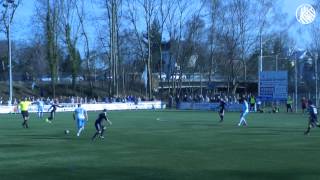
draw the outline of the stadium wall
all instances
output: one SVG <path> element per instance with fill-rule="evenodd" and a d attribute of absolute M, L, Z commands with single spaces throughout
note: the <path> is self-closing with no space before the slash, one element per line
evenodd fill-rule
<path fill-rule="evenodd" d="M 88 111 L 97 111 L 105 109 L 110 110 L 137 110 L 158 109 L 165 109 L 165 104 L 160 101 L 152 101 L 148 102 L 141 102 L 137 104 L 133 103 L 113 103 L 105 104 L 107 103 L 95 104 L 82 104 L 82 108 L 83 107 Z M 77 104 L 63 103 L 59 104 L 63 106 L 62 108 L 57 108 L 57 112 L 72 112 L 77 106 Z M 0 106 L 0 114 L 15 113 L 19 111 L 17 107 L 18 106 Z M 31 105 L 29 108 L 29 112 L 37 112 L 38 110 L 37 105 Z M 43 112 L 47 112 L 51 105 L 46 105 L 45 104 Z"/>

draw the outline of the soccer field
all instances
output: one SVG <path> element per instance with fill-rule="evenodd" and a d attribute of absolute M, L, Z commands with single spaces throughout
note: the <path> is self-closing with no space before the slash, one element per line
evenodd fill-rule
<path fill-rule="evenodd" d="M 90 140 L 95 131 L 93 124 L 98 112 L 89 112 L 90 121 L 80 138 L 75 136 L 75 127 L 71 113 L 58 113 L 55 121 L 51 125 L 36 118 L 35 114 L 31 114 L 30 129 L 22 129 L 20 115 L 0 115 L 0 180 L 22 180 L 26 179 L 39 180 L 68 180 L 72 179 L 81 180 L 99 180 L 103 179 L 118 180 L 132 180 L 153 179 L 157 180 L 198 179 L 229 179 L 234 180 L 243 179 L 247 180 L 256 179 L 288 179 L 292 180 L 305 179 L 320 179 L 320 160 L 319 156 L 320 144 L 320 129 L 312 129 L 310 136 L 303 135 L 306 125 L 307 115 L 282 113 L 274 114 L 256 114 L 252 113 L 247 116 L 248 127 L 236 127 L 239 120 L 239 113 L 227 113 L 223 123 L 218 123 L 218 115 L 214 112 L 182 111 L 110 111 L 109 117 L 113 124 L 108 130 L 104 139 Z M 64 134 L 65 128 L 71 131 L 69 135 Z"/>

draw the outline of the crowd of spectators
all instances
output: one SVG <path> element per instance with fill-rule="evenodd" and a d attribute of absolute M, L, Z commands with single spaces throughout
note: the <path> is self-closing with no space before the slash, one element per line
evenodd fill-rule
<path fill-rule="evenodd" d="M 228 103 L 234 104 L 232 103 L 238 103 L 238 98 L 235 96 L 217 95 L 210 96 L 208 95 L 200 95 L 202 94 L 194 95 L 189 95 L 185 94 L 186 95 L 182 95 L 184 96 L 180 98 L 181 97 L 177 96 L 176 99 L 179 99 L 180 102 L 188 102 L 205 103 L 216 103 L 220 101 L 220 99 L 222 99 Z"/>
<path fill-rule="evenodd" d="M 60 103 L 83 104 L 88 104 L 107 103 L 125 103 L 130 102 L 137 103 L 141 102 L 146 101 L 146 98 L 138 96 L 128 95 L 130 96 L 122 96 L 104 97 L 90 98 L 86 97 L 72 96 L 60 96 L 54 99 L 49 97 L 42 98 L 45 104 L 51 104 L 55 101 L 56 103 Z M 3 97 L 0 97 L 0 105 L 7 105 L 9 101 L 3 101 Z M 40 97 L 36 97 L 32 96 L 31 97 L 27 97 L 30 101 L 35 102 Z M 19 103 L 19 99 L 15 98 L 14 98 L 12 103 L 13 105 L 17 105 Z M 155 96 L 153 98 L 149 100 L 152 101 L 156 100 Z"/>

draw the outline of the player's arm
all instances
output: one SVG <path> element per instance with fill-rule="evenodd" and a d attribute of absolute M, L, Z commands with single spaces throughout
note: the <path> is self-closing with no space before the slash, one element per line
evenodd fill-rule
<path fill-rule="evenodd" d="M 33 102 L 30 101 L 31 106 L 32 105 L 36 104 L 37 105 L 41 103 L 38 101 L 31 101 Z"/>
<path fill-rule="evenodd" d="M 21 102 L 18 104 L 17 105 L 17 110 L 20 110 L 22 105 Z"/>
<path fill-rule="evenodd" d="M 88 119 L 89 121 L 87 111 L 85 111 L 85 118 L 88 122 Z"/>
<path fill-rule="evenodd" d="M 107 118 L 106 113 L 104 113 L 103 118 L 109 125 L 112 125 L 112 122 Z"/>
<path fill-rule="evenodd" d="M 112 123 L 107 117 L 106 120 L 110 126 L 111 124 L 112 126 Z"/>
<path fill-rule="evenodd" d="M 48 110 L 48 113 L 53 107 L 53 105 L 51 105 Z"/>

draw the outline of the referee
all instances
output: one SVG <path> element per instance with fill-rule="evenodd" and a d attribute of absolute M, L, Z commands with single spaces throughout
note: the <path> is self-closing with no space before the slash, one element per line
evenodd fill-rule
<path fill-rule="evenodd" d="M 25 128 L 29 128 L 28 123 L 29 115 L 28 111 L 30 104 L 32 104 L 31 100 L 30 102 L 25 96 L 24 100 L 22 100 L 19 104 L 19 105 L 23 119 L 22 127 Z"/>

